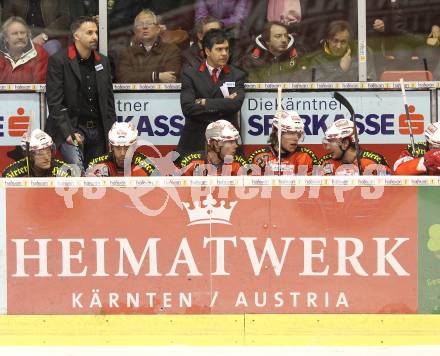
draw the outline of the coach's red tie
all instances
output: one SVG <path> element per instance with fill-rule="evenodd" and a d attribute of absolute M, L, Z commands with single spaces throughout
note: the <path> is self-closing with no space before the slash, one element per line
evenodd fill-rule
<path fill-rule="evenodd" d="M 213 68 L 211 75 L 211 78 L 214 83 L 217 83 L 218 79 L 217 74 L 218 70 L 217 68 Z"/>

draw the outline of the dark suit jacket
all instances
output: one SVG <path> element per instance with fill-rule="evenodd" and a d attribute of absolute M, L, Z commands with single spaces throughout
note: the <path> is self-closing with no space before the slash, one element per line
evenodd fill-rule
<path fill-rule="evenodd" d="M 177 150 L 182 155 L 192 152 L 204 150 L 205 146 L 205 130 L 209 123 L 222 119 L 230 121 L 238 128 L 238 112 L 240 111 L 245 95 L 244 89 L 245 73 L 232 66 L 226 65 L 221 72 L 217 83 L 213 82 L 206 66 L 206 62 L 202 62 L 199 67 L 188 67 L 183 70 L 182 75 L 182 84 L 180 98 L 182 110 L 185 117 L 185 125 L 182 131 Z M 230 94 L 237 93 L 237 97 L 233 99 L 224 98 L 220 88 L 225 82 L 233 82 L 235 86 L 228 88 Z M 196 99 L 202 99 L 206 99 L 206 105 L 195 104 Z"/>
<path fill-rule="evenodd" d="M 79 100 L 81 80 L 81 75 L 74 45 L 72 44 L 67 49 L 60 51 L 49 58 L 46 80 L 46 90 L 47 102 L 49 109 L 49 115 L 46 125 L 46 130 L 52 137 L 57 145 L 64 143 L 66 139 L 78 125 L 79 113 Z M 96 78 L 98 93 L 99 107 L 106 140 L 107 140 L 108 132 L 116 119 L 114 97 L 109 62 L 107 58 L 95 51 L 95 66 L 102 66 L 102 69 L 96 71 Z M 61 109 L 68 108 L 68 119 L 63 115 Z"/>

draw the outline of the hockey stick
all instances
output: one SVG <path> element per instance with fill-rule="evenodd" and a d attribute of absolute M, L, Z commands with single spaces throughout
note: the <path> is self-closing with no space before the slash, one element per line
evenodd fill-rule
<path fill-rule="evenodd" d="M 403 78 L 400 78 L 400 83 L 402 94 L 403 101 L 405 109 L 406 116 L 406 120 L 408 124 L 410 138 L 410 142 L 413 150 L 413 153 L 415 153 L 415 148 L 414 137 L 413 133 L 412 128 L 410 117 L 409 108 L 407 102 L 406 93 L 405 89 L 404 82 Z"/>
<path fill-rule="evenodd" d="M 277 131 L 278 139 L 278 174 L 281 175 L 281 126 L 280 118 L 281 120 L 282 105 L 281 107 L 282 101 L 282 85 L 281 85 L 279 86 L 278 87 L 277 108 L 277 112 L 276 114 L 278 118 L 278 128 L 277 126 L 278 133 Z"/>
<path fill-rule="evenodd" d="M 350 112 L 351 117 L 351 121 L 353 121 L 354 125 L 355 148 L 356 152 L 356 157 L 359 173 L 362 177 L 363 173 L 362 170 L 360 153 L 359 140 L 357 130 L 356 122 L 355 113 L 353 108 L 349 102 L 343 95 L 338 92 L 334 92 L 334 93 L 333 97 Z"/>
<path fill-rule="evenodd" d="M 75 148 L 81 167 L 80 166 L 81 175 L 84 175 L 85 171 L 87 167 L 84 166 L 83 155 L 83 149 L 82 144 L 80 144 L 77 140 L 74 131 L 70 124 L 71 129 L 69 137 L 70 135 L 72 142 L 72 143 Z M 68 111 L 66 107 L 65 108 L 61 109 L 62 116 L 63 114 L 65 120 L 70 123 L 70 119 L 68 115 Z"/>
<path fill-rule="evenodd" d="M 30 177 L 30 145 L 31 131 L 32 124 L 34 117 L 34 112 L 32 109 L 30 112 L 30 118 L 26 134 L 25 145 L 26 162 L 27 170 L 27 176 Z"/>

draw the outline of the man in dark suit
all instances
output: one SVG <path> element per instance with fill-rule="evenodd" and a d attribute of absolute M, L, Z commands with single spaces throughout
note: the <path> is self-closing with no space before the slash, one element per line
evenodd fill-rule
<path fill-rule="evenodd" d="M 49 58 L 46 87 L 49 116 L 47 121 L 46 130 L 54 139 L 61 152 L 65 161 L 71 164 L 77 164 L 83 173 L 88 163 L 94 158 L 107 152 L 107 139 L 108 133 L 116 118 L 114 100 L 109 62 L 107 58 L 96 51 L 98 43 L 98 29 L 94 18 L 85 16 L 79 18 L 72 23 L 71 30 L 74 42 L 65 50 L 60 51 Z"/>
<path fill-rule="evenodd" d="M 185 123 L 177 149 L 181 156 L 193 152 L 205 150 L 205 139 L 204 135 L 208 124 L 221 119 L 227 120 L 238 128 L 238 113 L 241 108 L 245 94 L 244 89 L 245 73 L 234 67 L 227 64 L 229 57 L 229 43 L 224 31 L 220 29 L 211 29 L 203 36 L 202 46 L 207 59 L 198 66 L 185 68 L 182 74 L 182 83 L 180 99 L 183 113 L 185 117 Z"/>

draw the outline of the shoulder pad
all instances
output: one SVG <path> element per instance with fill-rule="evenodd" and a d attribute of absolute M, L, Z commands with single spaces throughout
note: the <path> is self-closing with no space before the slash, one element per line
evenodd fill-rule
<path fill-rule="evenodd" d="M 266 146 L 267 147 L 263 147 L 259 149 L 258 149 L 249 155 L 248 159 L 248 163 L 252 163 L 252 162 L 255 158 L 257 156 L 260 154 L 264 153 L 268 153 L 270 152 L 270 148 Z"/>
<path fill-rule="evenodd" d="M 361 157 L 362 158 L 367 158 L 377 163 L 378 164 L 384 165 L 389 167 L 388 163 L 385 158 L 385 157 L 378 153 L 366 150 L 363 150 Z"/>
<path fill-rule="evenodd" d="M 63 161 L 58 159 L 54 159 L 53 161 L 53 165 L 56 166 L 60 167 L 60 166 L 64 165 L 68 165 Z"/>
<path fill-rule="evenodd" d="M 89 167 L 93 166 L 92 165 L 109 162 L 111 161 L 110 154 L 108 153 L 103 155 L 102 155 L 93 159 L 89 164 Z"/>
<path fill-rule="evenodd" d="M 246 159 L 243 156 L 239 155 L 234 155 L 234 162 L 236 162 L 238 163 L 242 166 L 246 165 L 247 163 Z"/>
<path fill-rule="evenodd" d="M 191 153 L 183 157 L 180 161 L 180 167 L 185 167 L 189 165 L 192 161 L 197 160 L 203 160 L 202 153 L 200 152 L 196 153 Z"/>
<path fill-rule="evenodd" d="M 408 145 L 406 149 L 410 154 L 412 156 L 416 158 L 422 157 L 428 150 L 428 146 L 427 142 L 418 142 L 414 144 L 414 151 L 411 144 Z"/>
<path fill-rule="evenodd" d="M 149 175 L 151 175 L 157 170 L 154 164 L 150 158 L 145 155 L 141 153 L 136 151 L 133 156 L 132 163 L 136 166 L 140 167 L 141 169 Z"/>
<path fill-rule="evenodd" d="M 2 176 L 7 178 L 22 177 L 27 177 L 28 175 L 27 159 L 26 158 L 22 158 L 22 159 L 12 163 L 5 168 L 2 174 Z"/>
<path fill-rule="evenodd" d="M 51 175 L 54 177 L 71 177 L 72 175 L 72 167 L 66 163 L 60 160 L 56 159 L 54 159 L 52 164 Z"/>
<path fill-rule="evenodd" d="M 301 146 L 299 146 L 299 150 L 300 152 L 308 154 L 312 159 L 314 165 L 317 164 L 318 164 L 318 159 L 315 153 L 311 150 L 305 147 Z"/>
<path fill-rule="evenodd" d="M 330 153 L 328 154 L 327 154 L 323 156 L 319 159 L 317 163 L 319 164 L 317 165 L 321 165 L 326 161 L 332 158 L 332 154 Z"/>

